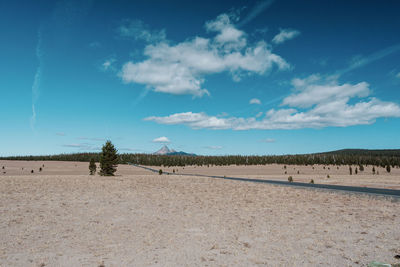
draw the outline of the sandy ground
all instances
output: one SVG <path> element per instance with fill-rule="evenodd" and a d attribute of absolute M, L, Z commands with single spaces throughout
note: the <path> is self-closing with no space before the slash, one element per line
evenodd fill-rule
<path fill-rule="evenodd" d="M 276 180 L 282 180 L 287 181 L 288 176 L 292 176 L 295 182 L 309 182 L 312 178 L 315 183 L 326 184 L 332 184 L 396 189 L 400 189 L 400 168 L 392 168 L 390 174 L 383 168 L 379 167 L 375 167 L 377 174 L 372 175 L 372 166 L 366 166 L 364 171 L 355 175 L 355 168 L 359 166 L 352 166 L 353 171 L 353 175 L 349 175 L 349 166 L 332 166 L 328 165 L 324 166 L 320 165 L 306 166 L 287 165 L 285 170 L 284 165 L 271 164 L 273 165 L 251 166 L 201 166 L 171 167 L 149 166 L 155 169 L 161 169 L 172 173 L 174 169 L 177 174 L 192 174 L 213 175 L 250 178 Z M 32 176 L 43 175 L 84 175 L 88 174 L 88 163 L 84 162 L 27 161 L 8 161 L 0 160 L 0 168 L 5 165 L 5 169 L 0 169 L 0 176 L 15 175 L 28 175 Z M 117 175 L 153 175 L 149 171 L 127 165 L 119 165 Z M 42 167 L 42 171 L 38 172 L 40 167 Z M 34 170 L 33 175 L 30 170 Z"/>
<path fill-rule="evenodd" d="M 88 168 L 86 163 L 52 163 L 46 162 L 42 172 L 12 174 L 12 165 L 9 161 L 5 169 L 8 173 L 0 175 L 0 266 L 98 266 L 103 262 L 105 266 L 362 266 L 373 260 L 395 263 L 394 255 L 400 254 L 400 201 L 388 198 L 268 185 L 208 178 L 170 175 L 154 175 L 138 168 L 133 175 L 131 166 L 119 166 L 119 176 L 113 177 L 92 176 L 78 174 Z M 24 168 L 37 168 L 44 163 L 32 162 Z M 22 162 L 16 164 L 14 172 L 20 171 Z M 64 170 L 66 166 L 74 169 Z"/>

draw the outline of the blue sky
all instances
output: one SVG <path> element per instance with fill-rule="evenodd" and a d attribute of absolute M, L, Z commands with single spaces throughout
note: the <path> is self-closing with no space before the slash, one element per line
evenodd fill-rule
<path fill-rule="evenodd" d="M 0 107 L 0 155 L 30 155 L 98 151 L 105 139 L 111 139 L 121 153 L 153 152 L 165 144 L 177 150 L 206 155 L 239 154 L 283 154 L 319 152 L 345 148 L 400 148 L 400 21 L 398 17 L 400 2 L 396 1 L 303 1 L 274 0 L 258 1 L 39 1 L 1 1 L 0 6 L 0 87 L 2 99 Z"/>

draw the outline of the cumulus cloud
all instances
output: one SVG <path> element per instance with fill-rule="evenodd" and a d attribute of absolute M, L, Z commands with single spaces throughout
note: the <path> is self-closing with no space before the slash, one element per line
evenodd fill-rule
<path fill-rule="evenodd" d="M 261 101 L 259 99 L 255 98 L 252 99 L 248 102 L 251 104 L 256 104 L 260 105 L 261 103 Z"/>
<path fill-rule="evenodd" d="M 272 40 L 273 43 L 276 44 L 280 44 L 286 41 L 294 38 L 298 36 L 301 33 L 297 30 L 289 29 L 281 29 L 279 34 L 276 35 Z"/>
<path fill-rule="evenodd" d="M 210 116 L 203 112 L 199 113 L 188 112 L 182 113 L 178 113 L 163 117 L 154 116 L 145 118 L 144 120 L 168 125 L 183 124 L 195 129 L 228 129 L 239 130 L 262 129 L 292 129 L 311 128 L 336 127 L 343 127 L 355 125 L 364 125 L 374 123 L 376 119 L 383 117 L 400 117 L 400 106 L 392 102 L 385 102 L 370 96 L 371 91 L 368 84 L 364 82 L 356 84 L 339 84 L 337 80 L 331 77 L 323 78 L 317 75 L 314 75 L 304 79 L 294 79 L 292 82 L 295 92 L 284 99 L 282 105 L 291 107 L 290 108 L 272 109 L 265 113 L 265 117 L 231 117 L 223 118 L 215 116 Z"/>
<path fill-rule="evenodd" d="M 117 30 L 120 36 L 126 38 L 131 38 L 135 40 L 140 40 L 151 43 L 156 42 L 164 41 L 166 39 L 166 35 L 165 30 L 155 31 L 157 30 L 150 30 L 149 26 L 145 24 L 140 20 L 137 20 L 125 19 L 118 28 Z"/>
<path fill-rule="evenodd" d="M 283 99 L 282 105 L 305 108 L 318 104 L 322 105 L 344 100 L 346 102 L 353 97 L 366 97 L 370 94 L 369 83 L 363 82 L 354 85 L 346 83 L 339 86 L 337 79 L 335 78 L 322 79 L 319 75 L 313 75 L 305 79 L 293 79 L 292 84 L 297 92 Z"/>
<path fill-rule="evenodd" d="M 163 136 L 158 138 L 153 139 L 153 141 L 151 142 L 158 143 L 170 143 L 170 141 L 167 137 Z"/>
<path fill-rule="evenodd" d="M 215 36 L 211 38 L 195 37 L 174 45 L 166 41 L 161 41 L 147 45 L 144 50 L 144 55 L 147 59 L 137 62 L 129 61 L 123 65 L 120 75 L 124 82 L 143 84 L 154 91 L 179 95 L 188 94 L 199 97 L 210 94 L 207 89 L 202 87 L 207 75 L 224 72 L 230 72 L 234 81 L 239 81 L 243 74 L 264 74 L 275 68 L 283 71 L 291 66 L 279 55 L 273 53 L 270 46 L 264 40 L 249 45 L 245 32 L 238 29 L 232 24 L 232 17 L 224 13 L 214 20 L 206 22 L 205 29 Z"/>

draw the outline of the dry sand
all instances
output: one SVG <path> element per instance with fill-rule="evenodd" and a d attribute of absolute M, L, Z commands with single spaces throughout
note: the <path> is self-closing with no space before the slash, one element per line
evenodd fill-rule
<path fill-rule="evenodd" d="M 167 175 L 157 175 L 129 166 L 119 166 L 119 176 L 113 177 L 92 176 L 80 174 L 87 171 L 88 163 L 21 162 L 1 161 L 0 166 L 5 165 L 7 174 L 0 174 L 0 266 L 98 266 L 102 262 L 107 266 L 290 266 L 364 266 L 372 260 L 395 263 L 394 255 L 400 254 L 400 202 L 393 199 L 363 195 L 335 193 L 326 191 L 283 187 L 263 184 L 198 177 Z M 252 175 L 257 176 L 263 174 L 239 172 L 244 168 L 200 168 L 189 167 L 197 170 L 218 174 L 222 170 L 228 175 Z M 391 174 L 382 177 L 399 177 L 395 169 Z M 37 169 L 45 163 L 44 170 L 39 174 Z M 282 166 L 269 166 L 282 172 Z M 36 173 L 29 174 L 33 167 Z"/>

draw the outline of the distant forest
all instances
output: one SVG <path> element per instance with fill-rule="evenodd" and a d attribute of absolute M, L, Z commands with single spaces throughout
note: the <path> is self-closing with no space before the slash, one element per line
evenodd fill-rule
<path fill-rule="evenodd" d="M 344 150 L 340 150 L 328 152 L 311 154 L 287 155 L 253 156 L 234 155 L 218 156 L 199 156 L 177 155 L 130 154 L 119 154 L 119 163 L 123 164 L 130 163 L 151 166 L 181 166 L 196 165 L 200 166 L 205 165 L 264 165 L 268 164 L 309 165 L 317 164 L 328 165 L 371 165 L 384 167 L 389 165 L 393 167 L 400 167 L 400 149 L 392 150 L 373 150 L 351 149 Z M 65 154 L 41 156 L 21 156 L 1 157 L 0 159 L 9 160 L 62 161 L 74 161 L 89 162 L 92 158 L 98 163 L 101 153 L 76 153 L 74 154 Z"/>

